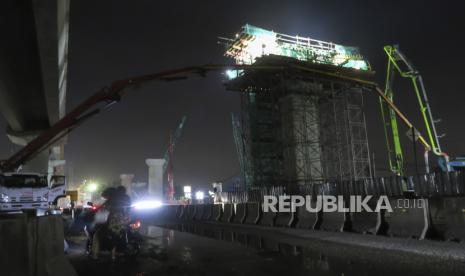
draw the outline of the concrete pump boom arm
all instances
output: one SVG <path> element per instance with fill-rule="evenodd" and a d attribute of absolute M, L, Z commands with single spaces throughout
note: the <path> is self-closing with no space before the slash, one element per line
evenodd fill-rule
<path fill-rule="evenodd" d="M 82 102 L 71 111 L 45 131 L 40 134 L 8 159 L 0 161 L 0 172 L 12 171 L 31 159 L 39 153 L 74 129 L 87 119 L 99 113 L 104 109 L 117 102 L 124 96 L 126 88 L 134 87 L 152 81 L 169 81 L 185 79 L 190 75 L 204 75 L 207 71 L 218 70 L 229 68 L 238 69 L 243 69 L 247 67 L 253 67 L 257 69 L 264 68 L 263 66 L 231 65 L 203 65 L 199 66 L 186 67 L 167 71 L 133 77 L 121 80 L 115 81 L 109 86 L 101 89 Z"/>
<path fill-rule="evenodd" d="M 375 89 L 378 93 L 396 113 L 409 128 L 413 127 L 411 123 L 391 101 L 383 96 L 384 94 L 375 83 L 355 78 L 298 65 L 289 64 L 285 66 L 236 65 L 206 65 L 187 67 L 129 78 L 121 80 L 115 81 L 109 86 L 101 89 L 82 102 L 48 129 L 40 134 L 8 159 L 0 162 L 0 172 L 12 171 L 28 161 L 67 134 L 86 120 L 113 104 L 118 102 L 127 92 L 125 89 L 138 86 L 151 81 L 169 81 L 185 79 L 192 75 L 197 75 L 204 76 L 207 72 L 227 69 L 234 70 L 282 70 L 288 68 L 305 71 L 345 80 Z M 431 148 L 424 138 L 420 135 L 419 140 L 427 150 Z"/>

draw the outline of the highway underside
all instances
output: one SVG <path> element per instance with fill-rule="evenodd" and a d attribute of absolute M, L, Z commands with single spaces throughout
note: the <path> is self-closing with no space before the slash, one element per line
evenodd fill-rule
<path fill-rule="evenodd" d="M 143 232 L 145 239 L 141 253 L 136 260 L 119 260 L 113 264 L 108 253 L 103 253 L 97 262 L 85 256 L 84 247 L 85 239 L 82 234 L 67 235 L 70 246 L 68 257 L 79 275 L 87 276 L 98 275 L 358 275 L 463 275 L 465 260 L 465 251 L 462 244 L 383 237 L 345 233 L 309 231 L 297 235 L 286 232 L 286 229 L 272 230 L 265 227 L 247 227 L 241 226 L 224 228 L 217 225 L 199 224 L 182 225 L 175 230 L 151 226 L 150 221 L 144 221 Z"/>

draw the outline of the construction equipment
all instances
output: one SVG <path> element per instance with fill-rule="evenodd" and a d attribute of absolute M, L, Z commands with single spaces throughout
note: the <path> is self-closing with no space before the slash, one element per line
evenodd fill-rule
<path fill-rule="evenodd" d="M 220 65 L 208 64 L 204 65 L 187 67 L 145 75 L 137 76 L 112 82 L 109 86 L 104 87 L 86 99 L 48 129 L 40 134 L 26 145 L 6 160 L 0 160 L 0 172 L 7 172 L 15 170 L 44 150 L 51 146 L 88 119 L 98 114 L 107 108 L 120 101 L 123 96 L 125 96 L 129 88 L 136 88 L 143 84 L 159 81 L 166 81 L 183 80 L 193 75 L 203 76 L 210 71 L 219 71 L 234 70 L 239 71 L 247 69 L 252 70 L 282 70 L 287 67 L 281 66 L 239 65 Z M 304 70 L 310 73 L 321 74 L 373 87 L 377 87 L 375 83 L 333 73 L 329 73 L 321 70 L 308 68 L 303 68 L 296 65 L 289 64 L 288 67 L 297 70 Z"/>
<path fill-rule="evenodd" d="M 383 92 L 375 83 L 353 77 L 346 76 L 336 73 L 334 73 L 290 63 L 284 66 L 238 65 L 204 65 L 187 67 L 178 69 L 139 76 L 116 81 L 109 86 L 101 89 L 78 105 L 66 115 L 47 130 L 43 132 L 21 149 L 6 160 L 0 161 L 0 172 L 4 172 L 13 171 L 53 144 L 88 119 L 94 116 L 115 103 L 119 102 L 123 96 L 127 93 L 129 88 L 134 88 L 148 82 L 181 80 L 193 75 L 205 76 L 208 71 L 245 70 L 270 70 L 274 71 L 287 70 L 298 70 L 307 72 L 312 74 L 339 79 L 350 82 L 356 83 L 372 91 L 376 91 L 403 122 L 411 129 L 412 125 L 405 116 Z M 426 147 L 430 147 L 425 139 L 419 134 L 419 141 Z"/>
<path fill-rule="evenodd" d="M 403 175 L 404 171 L 403 156 L 397 121 L 397 117 L 394 110 L 390 108 L 386 110 L 385 105 L 387 97 L 392 102 L 394 102 L 393 82 L 396 73 L 402 77 L 411 80 L 420 109 L 429 141 L 429 146 L 425 148 L 424 152 L 426 173 L 430 171 L 429 160 L 429 152 L 432 151 L 438 158 L 440 167 L 445 171 L 450 171 L 449 157 L 446 153 L 442 151 L 439 140 L 441 136 L 437 132 L 435 124 L 439 121 L 434 120 L 421 74 L 414 67 L 400 50 L 398 45 L 390 46 L 384 46 L 384 50 L 388 57 L 386 81 L 384 93 L 384 98 L 380 97 L 380 104 L 388 152 L 389 165 L 392 172 L 398 175 Z M 418 139 L 418 130 L 411 126 L 409 133 L 412 139 Z"/>
<path fill-rule="evenodd" d="M 164 159 L 165 161 L 163 165 L 163 174 L 167 172 L 168 188 L 167 186 L 166 196 L 169 201 L 174 200 L 174 196 L 175 192 L 173 178 L 174 178 L 173 171 L 173 155 L 175 147 L 177 141 L 181 135 L 183 129 L 187 119 L 187 117 L 183 116 L 174 134 L 170 132 L 169 145 L 167 151 L 165 152 Z"/>
<path fill-rule="evenodd" d="M 397 175 L 403 175 L 403 157 L 402 148 L 400 142 L 399 133 L 396 114 L 393 109 L 385 107 L 385 102 L 383 98 L 379 96 L 380 105 L 380 109 L 383 122 L 386 142 L 388 154 L 388 158 L 389 166 L 390 170 Z M 392 88 L 394 77 L 393 78 L 394 69 L 389 58 L 387 69 L 387 73 L 384 93 L 387 98 L 393 102 L 394 101 L 394 97 Z M 389 126 L 391 131 L 388 131 Z M 390 140 L 392 139 L 392 146 Z M 388 135 L 391 134 L 391 137 Z"/>
<path fill-rule="evenodd" d="M 88 119 L 99 113 L 113 104 L 119 102 L 126 93 L 125 89 L 136 86 L 151 81 L 168 81 L 178 79 L 185 79 L 187 74 L 198 74 L 202 75 L 211 68 L 204 66 L 198 66 L 196 67 L 188 67 L 175 70 L 146 75 L 115 81 L 108 87 L 104 87 L 85 100 L 47 130 L 43 132 L 13 155 L 8 159 L 0 162 L 0 171 L 5 172 L 14 170 L 31 159 L 43 150 L 47 148 Z"/>
<path fill-rule="evenodd" d="M 52 205 L 57 205 L 58 199 L 66 197 L 65 190 L 66 184 L 66 180 L 64 176 L 52 176 L 49 182 L 47 175 L 28 173 L 0 173 L 0 213 L 5 212 L 20 212 L 26 210 L 41 210 L 45 211 Z"/>

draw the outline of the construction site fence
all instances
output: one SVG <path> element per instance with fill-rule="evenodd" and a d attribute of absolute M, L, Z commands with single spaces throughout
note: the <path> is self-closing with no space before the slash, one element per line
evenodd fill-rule
<path fill-rule="evenodd" d="M 290 193 L 285 186 L 261 187 L 253 187 L 246 191 L 222 192 L 220 194 L 223 202 L 231 203 L 254 202 L 263 202 L 264 196 L 269 195 L 273 196 L 288 195 L 317 196 L 326 195 L 343 196 L 347 197 L 353 195 L 366 196 L 370 195 L 376 197 L 383 196 L 394 197 L 402 197 L 406 195 L 428 198 L 443 197 L 456 197 L 465 196 L 465 171 L 454 171 L 452 172 L 441 172 L 426 174 L 422 174 L 404 177 L 398 176 L 392 176 L 343 181 L 330 181 L 322 183 L 318 183 L 299 185 L 296 192 Z"/>

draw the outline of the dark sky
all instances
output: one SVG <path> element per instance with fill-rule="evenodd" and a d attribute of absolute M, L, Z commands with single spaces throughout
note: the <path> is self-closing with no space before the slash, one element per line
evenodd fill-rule
<path fill-rule="evenodd" d="M 257 1 L 160 1 L 72 0 L 70 17 L 68 110 L 100 88 L 119 78 L 189 65 L 230 62 L 222 56 L 222 47 L 217 44 L 216 36 L 232 36 L 243 24 L 248 23 L 285 34 L 308 36 L 345 45 L 359 46 L 363 55 L 367 58 L 378 73 L 376 79 L 384 84 L 386 58 L 382 49 L 383 45 L 398 43 L 409 58 L 423 74 L 435 115 L 444 121 L 438 128 L 448 135 L 443 139 L 444 149 L 454 155 L 465 154 L 464 139 L 465 98 L 462 84 L 465 60 L 463 47 L 464 5 L 462 1 Z M 120 103 L 85 124 L 70 135 L 66 150 L 66 158 L 69 166 L 73 168 L 75 180 L 92 177 L 104 181 L 117 180 L 119 173 L 134 173 L 137 180 L 146 182 L 147 177 L 146 158 L 160 158 L 166 150 L 169 130 L 175 128 L 182 115 L 188 115 L 188 121 L 175 153 L 175 185 L 202 185 L 237 174 L 239 170 L 231 129 L 230 114 L 239 110 L 239 95 L 223 89 L 220 75 L 214 73 L 205 79 L 198 78 L 184 81 L 146 86 L 132 92 Z M 373 95 L 366 95 L 367 117 L 372 148 L 381 159 L 384 151 L 377 102 Z M 408 85 L 399 85 L 397 91 L 400 108 L 417 121 L 419 112 L 411 90 Z M 1 136 L 0 145 L 4 154 L 11 152 L 5 136 Z M 384 160 L 378 160 L 382 168 Z"/>

